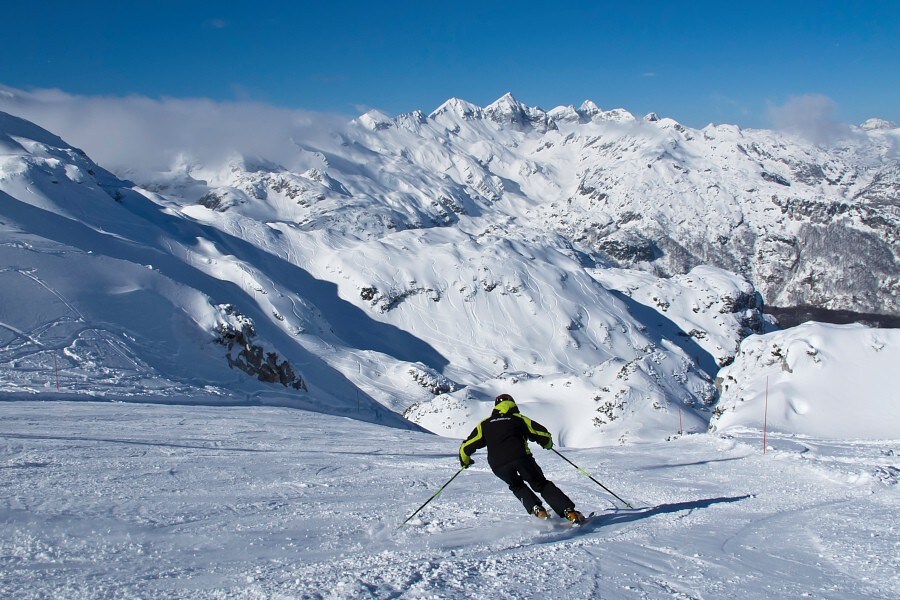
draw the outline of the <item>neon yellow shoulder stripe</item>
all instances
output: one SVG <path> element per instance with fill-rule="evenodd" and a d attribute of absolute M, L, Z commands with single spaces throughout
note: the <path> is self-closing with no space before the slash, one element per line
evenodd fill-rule
<path fill-rule="evenodd" d="M 538 436 L 552 439 L 552 435 L 546 431 L 542 431 L 535 429 L 533 425 L 532 420 L 525 416 L 520 413 L 516 413 L 515 415 L 524 421 L 529 431 L 533 434 Z"/>
<path fill-rule="evenodd" d="M 459 451 L 461 458 L 470 458 L 469 454 L 466 450 L 466 447 L 476 443 L 480 441 L 483 437 L 482 422 L 479 422 L 477 426 L 476 425 L 477 434 L 473 437 L 464 441 L 461 445 Z"/>

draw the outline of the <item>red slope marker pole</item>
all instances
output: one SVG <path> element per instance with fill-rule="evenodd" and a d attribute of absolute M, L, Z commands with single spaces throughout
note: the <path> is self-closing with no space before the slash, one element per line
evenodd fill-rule
<path fill-rule="evenodd" d="M 767 440 L 767 423 L 768 401 L 768 376 L 766 380 L 765 400 L 764 423 L 763 448 L 764 455 L 766 454 Z"/>

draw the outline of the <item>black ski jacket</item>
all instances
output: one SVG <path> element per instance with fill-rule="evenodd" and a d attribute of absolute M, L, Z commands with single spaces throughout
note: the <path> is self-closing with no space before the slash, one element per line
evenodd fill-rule
<path fill-rule="evenodd" d="M 496 405 L 490 417 L 480 422 L 459 448 L 460 464 L 465 467 L 472 463 L 471 454 L 481 448 L 487 447 L 488 463 L 494 470 L 514 460 L 532 455 L 528 446 L 528 440 L 534 441 L 546 449 L 552 448 L 552 436 L 544 426 L 519 413 L 515 401 L 507 400 Z"/>

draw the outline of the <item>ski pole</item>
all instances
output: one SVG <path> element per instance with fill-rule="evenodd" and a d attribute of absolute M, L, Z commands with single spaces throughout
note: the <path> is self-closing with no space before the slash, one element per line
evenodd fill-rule
<path fill-rule="evenodd" d="M 630 509 L 634 508 L 632 506 L 610 490 L 584 469 L 580 467 L 553 448 L 551 450 L 586 476 Z"/>
<path fill-rule="evenodd" d="M 410 520 L 432 501 L 438 497 L 441 493 L 461 472 L 465 470 L 466 467 L 462 467 L 444 484 L 424 503 L 412 514 L 398 526 L 398 530 Z"/>

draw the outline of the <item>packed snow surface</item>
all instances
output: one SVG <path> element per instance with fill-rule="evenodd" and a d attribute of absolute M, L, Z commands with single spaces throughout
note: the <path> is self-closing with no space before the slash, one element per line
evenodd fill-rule
<path fill-rule="evenodd" d="M 883 599 L 900 597 L 900 533 L 897 526 L 900 441 L 827 441 L 805 436 L 771 435 L 765 456 L 759 430 L 736 430 L 728 435 L 688 435 L 661 442 L 594 449 L 559 449 L 635 508 L 622 509 L 605 492 L 554 454 L 534 449 L 543 470 L 585 510 L 599 515 L 579 530 L 557 521 L 543 523 L 528 516 L 502 483 L 486 469 L 483 455 L 403 528 L 399 525 L 457 471 L 457 440 L 338 417 L 279 407 L 234 407 L 16 401 L 0 403 L 0 596 L 7 598 L 293 598 L 316 599 L 379 598 L 784 598 Z"/>

